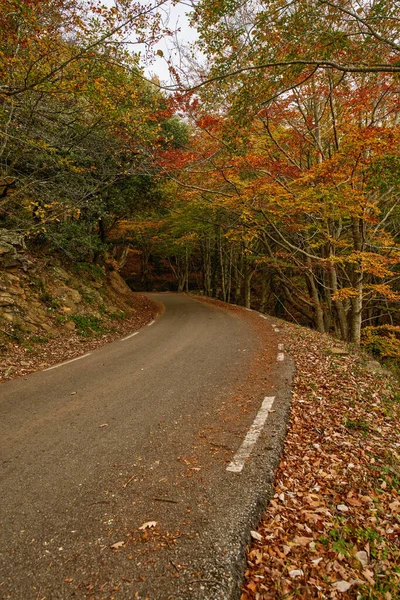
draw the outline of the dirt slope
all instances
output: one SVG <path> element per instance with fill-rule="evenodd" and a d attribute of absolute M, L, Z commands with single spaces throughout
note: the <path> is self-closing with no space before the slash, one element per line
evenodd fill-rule
<path fill-rule="evenodd" d="M 117 272 L 93 265 L 80 264 L 65 267 L 54 261 L 49 265 L 49 259 L 32 259 L 22 264 L 0 269 L 0 381 L 31 372 L 61 361 L 76 357 L 91 349 L 137 329 L 154 318 L 160 308 L 158 304 L 148 298 L 133 293 Z"/>

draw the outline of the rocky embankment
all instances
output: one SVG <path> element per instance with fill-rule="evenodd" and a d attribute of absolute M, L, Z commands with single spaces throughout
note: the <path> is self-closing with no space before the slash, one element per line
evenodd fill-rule
<path fill-rule="evenodd" d="M 23 237 L 3 229 L 0 233 L 0 381 L 36 370 L 66 359 L 72 358 L 142 326 L 156 315 L 159 308 L 156 303 L 131 291 L 117 271 L 89 264 L 62 265 L 59 259 L 47 255 L 33 256 L 27 252 Z"/>

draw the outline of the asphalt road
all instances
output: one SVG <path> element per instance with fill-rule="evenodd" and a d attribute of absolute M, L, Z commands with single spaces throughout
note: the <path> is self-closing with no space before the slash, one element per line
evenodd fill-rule
<path fill-rule="evenodd" d="M 79 360 L 2 384 L 0 388 L 0 599 L 45 600 L 77 598 L 173 600 L 235 598 L 239 591 L 245 541 L 259 514 L 269 488 L 285 428 L 290 378 L 290 363 L 258 364 L 256 377 L 251 370 L 263 349 L 252 322 L 259 317 L 244 311 L 226 311 L 180 295 L 164 294 L 151 296 L 165 304 L 165 311 L 156 321 L 129 338 L 106 345 Z M 251 426 L 265 396 L 275 396 L 275 406 L 241 472 L 226 470 Z M 271 330 L 271 356 L 276 356 L 277 334 Z M 154 525 L 139 529 L 148 522 Z"/>

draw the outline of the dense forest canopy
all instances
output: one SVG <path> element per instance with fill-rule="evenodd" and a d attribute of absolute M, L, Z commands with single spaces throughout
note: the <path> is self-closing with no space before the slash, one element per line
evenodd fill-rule
<path fill-rule="evenodd" d="M 191 18 L 199 33 L 197 47 L 183 56 L 180 67 L 169 65 L 174 84 L 164 91 L 157 80 L 147 81 L 132 42 L 145 42 L 150 49 L 167 31 L 159 15 L 163 2 L 146 5 L 126 1 L 110 7 L 71 0 L 48 1 L 1 1 L 1 119 L 0 228 L 24 234 L 32 247 L 50 248 L 82 260 L 97 260 L 115 246 L 129 247 L 141 255 L 142 277 L 151 287 L 158 273 L 169 270 L 178 290 L 201 289 L 206 294 L 272 312 L 358 344 L 363 337 L 389 357 L 399 352 L 398 303 L 399 299 L 400 143 L 400 5 L 386 0 L 272 1 L 201 0 L 193 5 Z M 182 79 L 183 64 L 191 68 Z"/>

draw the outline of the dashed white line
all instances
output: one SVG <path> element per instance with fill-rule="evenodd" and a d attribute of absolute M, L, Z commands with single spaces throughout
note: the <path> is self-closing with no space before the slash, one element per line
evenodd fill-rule
<path fill-rule="evenodd" d="M 278 350 L 282 351 L 284 349 L 284 345 L 283 343 L 279 343 L 278 346 Z"/>
<path fill-rule="evenodd" d="M 265 397 L 258 413 L 242 444 L 232 460 L 229 464 L 226 470 L 232 472 L 240 473 L 242 470 L 246 461 L 250 455 L 268 417 L 269 411 L 271 410 L 275 397 Z"/>
<path fill-rule="evenodd" d="M 65 365 L 84 358 L 91 355 L 91 353 L 88 353 L 83 355 L 56 365 L 44 369 L 44 371 L 48 371 Z"/>
<path fill-rule="evenodd" d="M 283 361 L 284 359 L 284 353 L 280 352 L 279 354 L 278 352 L 277 359 L 279 361 Z"/>
<path fill-rule="evenodd" d="M 136 331 L 138 332 L 135 332 L 121 339 L 120 341 L 124 341 L 133 337 L 134 336 L 135 336 L 140 332 Z"/>
<path fill-rule="evenodd" d="M 149 326 L 150 326 L 154 324 L 155 322 L 155 320 L 152 320 L 151 322 L 146 325 Z"/>

